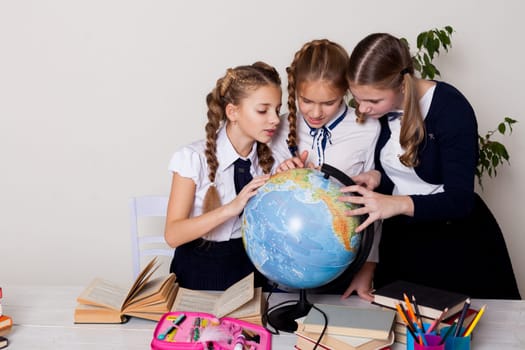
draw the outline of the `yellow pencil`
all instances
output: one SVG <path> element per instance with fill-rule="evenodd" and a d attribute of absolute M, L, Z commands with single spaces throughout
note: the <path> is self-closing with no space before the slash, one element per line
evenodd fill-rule
<path fill-rule="evenodd" d="M 463 337 L 465 337 L 469 336 L 472 332 L 474 328 L 483 314 L 486 308 L 486 305 L 483 305 L 471 323 L 468 327 L 463 335 Z"/>

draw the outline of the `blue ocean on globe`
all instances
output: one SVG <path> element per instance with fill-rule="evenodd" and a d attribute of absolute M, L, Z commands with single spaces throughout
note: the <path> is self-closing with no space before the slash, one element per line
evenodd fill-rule
<path fill-rule="evenodd" d="M 359 248 L 361 236 L 354 232 L 359 223 L 358 218 L 345 216 L 345 210 L 351 208 L 350 204 L 339 201 L 341 184 L 335 179 L 325 177 L 323 173 L 314 169 L 293 169 L 272 176 L 268 182 L 258 190 L 258 194 L 251 198 L 244 210 L 242 221 L 243 242 L 249 257 L 259 271 L 269 279 L 283 286 L 300 289 L 307 289 L 321 286 L 338 277 L 354 260 Z"/>

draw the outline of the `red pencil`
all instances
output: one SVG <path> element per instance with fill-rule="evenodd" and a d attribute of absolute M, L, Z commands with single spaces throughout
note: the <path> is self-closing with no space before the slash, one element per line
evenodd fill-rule
<path fill-rule="evenodd" d="M 445 308 L 439 316 L 439 317 L 435 319 L 427 330 L 426 333 L 428 333 L 432 332 L 435 328 L 442 320 L 444 316 L 448 311 L 448 307 L 446 308 Z"/>

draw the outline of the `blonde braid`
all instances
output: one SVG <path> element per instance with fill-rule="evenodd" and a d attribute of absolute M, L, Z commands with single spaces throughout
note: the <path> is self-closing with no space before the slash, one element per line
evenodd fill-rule
<path fill-rule="evenodd" d="M 270 148 L 267 144 L 259 142 L 257 142 L 257 153 L 259 161 L 259 164 L 265 174 L 269 174 L 271 172 L 273 165 L 275 161 L 272 155 L 272 152 Z"/>
<path fill-rule="evenodd" d="M 299 53 L 297 53 L 295 58 L 290 67 L 286 69 L 288 77 L 288 88 L 287 86 L 288 93 L 288 117 L 287 117 L 289 128 L 287 143 L 289 149 L 297 151 L 297 127 L 296 123 L 297 117 L 296 94 L 295 79 L 295 62 Z"/>
<path fill-rule="evenodd" d="M 203 202 L 203 213 L 209 212 L 221 206 L 221 200 L 215 184 L 216 172 L 219 164 L 217 159 L 216 152 L 217 145 L 216 140 L 217 131 L 226 117 L 222 103 L 222 98 L 224 93 L 228 88 L 231 83 L 232 78 L 230 73 L 231 69 L 229 69 L 225 77 L 217 80 L 216 86 L 207 96 L 208 113 L 207 111 L 208 121 L 205 127 L 206 135 L 206 140 L 205 155 L 208 166 L 208 177 L 211 183 L 205 195 Z"/>

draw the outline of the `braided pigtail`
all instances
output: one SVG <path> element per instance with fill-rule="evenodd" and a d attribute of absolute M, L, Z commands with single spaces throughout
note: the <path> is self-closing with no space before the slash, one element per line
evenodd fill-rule
<path fill-rule="evenodd" d="M 288 115 L 287 119 L 288 119 L 289 130 L 287 142 L 288 147 L 291 153 L 295 156 L 298 152 L 297 127 L 297 122 L 296 124 L 297 116 L 296 96 L 295 79 L 295 62 L 299 53 L 297 53 L 295 58 L 290 67 L 286 69 L 288 77 L 288 88 L 287 86 L 288 94 Z"/>
<path fill-rule="evenodd" d="M 269 174 L 271 171 L 275 161 L 272 155 L 272 151 L 268 145 L 264 143 L 258 142 L 257 145 L 257 153 L 259 161 L 259 164 L 265 174 Z"/>
<path fill-rule="evenodd" d="M 216 86 L 207 96 L 206 100 L 208 107 L 207 117 L 208 121 L 205 127 L 206 135 L 206 141 L 205 154 L 208 167 L 208 177 L 211 183 L 205 195 L 203 203 L 203 213 L 211 211 L 221 206 L 221 200 L 215 184 L 215 178 L 218 167 L 218 162 L 216 154 L 217 144 L 217 132 L 220 127 L 226 118 L 224 110 L 223 96 L 231 84 L 234 74 L 232 69 L 229 69 L 225 77 L 221 78 L 217 81 Z"/>

